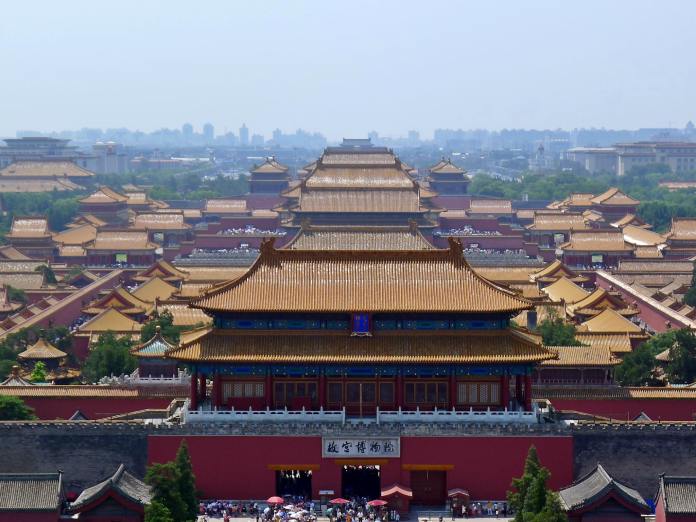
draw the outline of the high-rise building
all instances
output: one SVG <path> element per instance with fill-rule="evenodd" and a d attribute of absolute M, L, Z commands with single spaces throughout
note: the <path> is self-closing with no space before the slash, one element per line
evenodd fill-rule
<path fill-rule="evenodd" d="M 248 146 L 249 144 L 249 131 L 248 127 L 244 124 L 243 123 L 239 130 L 239 137 L 240 145 L 243 146 Z"/>
<path fill-rule="evenodd" d="M 214 139 L 214 126 L 210 123 L 205 123 L 203 127 L 203 136 L 206 143 L 207 144 L 212 144 L 212 143 Z"/>
<path fill-rule="evenodd" d="M 263 146 L 265 142 L 263 135 L 255 134 L 254 133 L 251 137 L 250 143 L 252 146 L 259 147 Z"/>
<path fill-rule="evenodd" d="M 184 140 L 189 141 L 192 139 L 193 135 L 193 128 L 192 124 L 188 123 L 186 123 L 182 125 L 182 129 L 181 130 Z"/>

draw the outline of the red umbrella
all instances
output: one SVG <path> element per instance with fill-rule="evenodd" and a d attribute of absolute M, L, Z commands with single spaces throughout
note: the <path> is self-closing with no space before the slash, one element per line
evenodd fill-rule
<path fill-rule="evenodd" d="M 387 501 L 376 499 L 377 500 L 372 500 L 367 503 L 369 506 L 373 506 L 377 507 L 378 506 L 382 506 L 387 505 Z"/>
<path fill-rule="evenodd" d="M 273 497 L 268 498 L 266 502 L 269 504 L 282 504 L 284 503 L 284 499 L 280 497 L 276 496 L 271 496 Z"/>
<path fill-rule="evenodd" d="M 340 498 L 336 498 L 329 501 L 330 504 L 346 504 L 350 502 L 351 501 L 338 497 Z"/>

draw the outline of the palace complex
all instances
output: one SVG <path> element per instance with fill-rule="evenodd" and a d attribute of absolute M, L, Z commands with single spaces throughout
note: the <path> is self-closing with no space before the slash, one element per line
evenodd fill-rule
<path fill-rule="evenodd" d="M 657 386 L 619 386 L 616 367 L 655 334 L 678 328 L 696 328 L 696 310 L 687 304 L 696 253 L 696 218 L 675 218 L 666 232 L 658 232 L 637 215 L 639 202 L 615 187 L 600 194 L 577 193 L 551 203 L 468 195 L 469 175 L 448 157 L 432 165 L 407 166 L 392 150 L 359 139 L 326 148 L 317 160 L 297 171 L 273 157 L 259 159 L 249 171 L 250 194 L 193 201 L 157 200 L 146 185 L 96 186 L 91 174 L 67 159 L 18 161 L 0 170 L 0 192 L 33 191 L 41 187 L 75 191 L 79 213 L 64 227 L 47 215 L 13 215 L 0 252 L 0 338 L 16 347 L 16 364 L 0 384 L 0 396 L 19 397 L 35 411 L 38 421 L 0 424 L 6 449 L 0 462 L 0 514 L 28 513 L 26 520 L 58 520 L 58 516 L 89 520 L 141 520 L 152 493 L 142 480 L 147 464 L 171 460 L 183 439 L 189 446 L 198 489 L 206 499 L 262 500 L 272 495 L 299 495 L 315 499 L 321 506 L 335 496 L 384 498 L 396 509 L 458 510 L 465 501 L 503 502 L 512 477 L 520 476 L 529 447 L 534 445 L 570 520 L 639 520 L 655 506 L 660 520 L 680 520 L 696 511 L 691 500 L 696 466 L 686 456 L 692 451 L 696 393 L 693 385 L 672 386 L 663 371 L 673 355 L 669 348 L 655 357 Z M 127 341 L 136 369 L 88 384 L 84 363 L 111 334 Z M 572 327 L 572 342 L 559 346 L 539 332 L 549 319 Z M 18 497 L 19 490 L 33 491 L 40 503 Z M 35 384 L 37 365 L 48 382 Z"/>

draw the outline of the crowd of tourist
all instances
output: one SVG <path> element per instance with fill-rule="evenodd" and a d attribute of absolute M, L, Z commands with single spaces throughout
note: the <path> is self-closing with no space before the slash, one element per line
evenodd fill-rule
<path fill-rule="evenodd" d="M 436 230 L 433 232 L 433 236 L 438 237 L 473 236 L 498 236 L 503 235 L 498 231 L 481 231 L 474 228 L 468 225 L 464 225 L 464 226 L 456 228 L 451 228 L 448 230 Z"/>
<path fill-rule="evenodd" d="M 274 230 L 260 229 L 252 225 L 248 225 L 244 227 L 230 228 L 216 233 L 219 235 L 244 236 L 242 235 L 259 236 L 283 236 L 288 233 L 279 229 Z"/>
<path fill-rule="evenodd" d="M 242 246 L 237 248 L 217 249 L 193 249 L 188 258 L 200 259 L 213 258 L 224 258 L 247 257 L 251 255 L 258 255 L 258 249 L 247 246 Z"/>

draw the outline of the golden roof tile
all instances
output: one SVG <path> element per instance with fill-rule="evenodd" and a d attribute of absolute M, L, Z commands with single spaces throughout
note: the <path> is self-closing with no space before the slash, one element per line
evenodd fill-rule
<path fill-rule="evenodd" d="M 653 246 L 662 245 L 665 243 L 665 239 L 661 234 L 633 225 L 624 225 L 622 229 L 625 241 L 637 246 Z"/>
<path fill-rule="evenodd" d="M 430 174 L 436 173 L 459 174 L 465 174 L 466 171 L 457 166 L 449 158 L 445 159 L 444 156 L 438 163 L 429 168 Z"/>
<path fill-rule="evenodd" d="M 16 178 L 0 177 L 0 193 L 30 193 L 70 191 L 79 190 L 84 188 L 66 179 L 43 180 L 41 179 Z"/>
<path fill-rule="evenodd" d="M 139 272 L 133 279 L 142 282 L 146 281 L 153 277 L 158 277 L 166 281 L 179 281 L 187 279 L 189 275 L 188 271 L 181 270 L 169 262 L 163 259 L 157 260 L 157 261 L 145 270 Z"/>
<path fill-rule="evenodd" d="M 83 324 L 79 328 L 80 333 L 92 333 L 112 331 L 118 333 L 135 332 L 139 332 L 142 327 L 138 322 L 134 321 L 119 311 L 113 308 L 108 308 L 98 315 Z"/>
<path fill-rule="evenodd" d="M 490 281 L 508 284 L 514 283 L 521 284 L 530 283 L 530 276 L 539 267 L 529 266 L 477 266 L 472 267 L 477 274 Z"/>
<path fill-rule="evenodd" d="M 250 172 L 253 174 L 266 174 L 270 173 L 285 174 L 288 172 L 289 168 L 286 166 L 279 163 L 276 159 L 272 157 L 267 157 L 263 163 L 259 165 L 254 167 Z"/>
<path fill-rule="evenodd" d="M 80 202 L 86 204 L 103 204 L 124 203 L 128 201 L 128 197 L 106 186 L 102 186 L 94 193 L 84 198 L 80 199 Z"/>
<path fill-rule="evenodd" d="M 581 287 L 564 277 L 560 277 L 558 280 L 542 289 L 543 292 L 548 295 L 551 300 L 557 302 L 564 301 L 571 304 L 584 300 L 590 293 Z"/>
<path fill-rule="evenodd" d="M 0 177 L 21 178 L 90 178 L 95 175 L 93 173 L 80 167 L 72 161 L 62 160 L 19 160 L 0 170 Z"/>
<path fill-rule="evenodd" d="M 696 388 L 678 387 L 586 387 L 560 386 L 534 386 L 533 391 L 533 399 L 573 399 L 598 399 L 607 400 L 630 399 L 687 399 L 692 400 L 696 399 Z"/>
<path fill-rule="evenodd" d="M 627 225 L 632 225 L 637 226 L 643 228 L 650 228 L 650 225 L 647 224 L 637 216 L 629 213 L 620 219 L 610 224 L 614 227 L 618 228 L 622 228 Z"/>
<path fill-rule="evenodd" d="M 569 242 L 563 244 L 559 247 L 566 251 L 599 252 L 621 252 L 633 250 L 633 246 L 625 241 L 621 231 L 604 231 L 592 230 L 590 231 L 572 231 Z"/>
<path fill-rule="evenodd" d="M 212 286 L 212 283 L 183 283 L 180 288 L 176 295 L 187 298 L 198 297 L 201 295 Z"/>
<path fill-rule="evenodd" d="M 205 212 L 218 214 L 237 213 L 245 213 L 248 211 L 246 200 L 242 199 L 210 199 L 206 201 Z"/>
<path fill-rule="evenodd" d="M 143 314 L 150 307 L 148 303 L 133 295 L 121 286 L 112 290 L 106 295 L 97 299 L 82 311 L 88 314 L 98 314 L 107 309 L 112 308 L 116 309 L 125 314 Z"/>
<path fill-rule="evenodd" d="M 221 330 L 214 330 L 209 333 L 169 351 L 166 356 L 180 361 L 258 363 L 269 362 L 305 363 L 316 364 L 341 363 L 385 364 L 394 363 L 484 364 L 495 363 L 538 362 L 556 357 L 555 353 L 516 334 L 513 330 L 445 335 L 438 335 L 435 343 L 432 334 L 411 332 L 407 333 L 379 335 L 366 338 L 350 336 L 344 333 L 334 335 L 314 332 L 295 334 L 284 332 L 256 334 L 245 334 Z"/>
<path fill-rule="evenodd" d="M 42 288 L 44 281 L 44 274 L 39 272 L 35 273 L 24 273 L 18 272 L 16 273 L 0 273 L 0 285 L 10 286 L 17 289 L 26 290 L 36 290 Z"/>
<path fill-rule="evenodd" d="M 631 334 L 625 333 L 582 332 L 576 332 L 575 338 L 579 342 L 585 345 L 604 347 L 615 353 L 627 353 L 632 351 Z"/>
<path fill-rule="evenodd" d="M 111 251 L 116 250 L 122 251 L 139 250 L 155 250 L 158 246 L 148 240 L 148 231 L 130 230 L 99 230 L 94 241 L 91 245 L 87 246 L 87 250 L 107 250 Z"/>
<path fill-rule="evenodd" d="M 557 214 L 551 214 L 545 213 L 535 214 L 533 223 L 527 226 L 528 230 L 543 231 L 559 231 L 586 230 L 589 228 L 584 217 L 580 214 L 571 213 Z"/>
<path fill-rule="evenodd" d="M 577 273 L 569 268 L 559 260 L 555 260 L 543 268 L 531 274 L 530 279 L 532 281 L 539 281 L 544 282 L 555 281 L 562 277 L 576 283 L 581 282 L 587 282 L 590 278 Z"/>
<path fill-rule="evenodd" d="M 0 260 L 4 260 L 23 261 L 30 260 L 31 258 L 22 253 L 14 247 L 10 245 L 0 246 Z"/>
<path fill-rule="evenodd" d="M 511 214 L 513 213 L 511 200 L 501 199 L 472 199 L 470 202 L 470 206 L 467 212 L 470 214 Z"/>
<path fill-rule="evenodd" d="M 696 240 L 696 218 L 690 217 L 682 217 L 678 218 L 676 217 L 672 219 L 671 228 L 666 237 L 671 240 L 692 241 Z"/>
<path fill-rule="evenodd" d="M 303 182 L 308 189 L 354 189 L 358 188 L 375 189 L 411 189 L 415 187 L 415 183 L 404 170 L 396 167 L 365 167 L 354 166 L 350 167 L 329 168 L 319 167 Z"/>
<path fill-rule="evenodd" d="M 531 308 L 530 302 L 481 278 L 469 266 L 463 258 L 461 243 L 450 239 L 450 250 L 392 251 L 325 251 L 275 250 L 272 239 L 262 244 L 261 254 L 249 270 L 240 278 L 210 291 L 193 302 L 194 306 L 211 311 L 332 311 L 336 312 L 419 311 L 442 312 L 513 312 Z"/>
<path fill-rule="evenodd" d="M 152 212 L 138 213 L 135 218 L 133 228 L 137 229 L 160 230 L 186 230 L 192 228 L 184 222 L 184 215 L 182 211 L 169 211 L 167 212 Z"/>
<path fill-rule="evenodd" d="M 57 243 L 64 245 L 84 245 L 94 240 L 97 234 L 97 227 L 91 224 L 85 224 L 73 228 L 69 228 L 59 233 L 53 234 L 53 240 Z"/>
<path fill-rule="evenodd" d="M 607 308 L 611 308 L 620 313 L 628 315 L 635 315 L 639 310 L 631 312 L 624 302 L 612 295 L 605 288 L 597 288 L 583 299 L 573 303 L 568 306 L 568 312 L 572 315 L 580 314 L 581 315 L 595 315 Z"/>
<path fill-rule="evenodd" d="M 614 366 L 620 364 L 621 360 L 615 356 L 607 346 L 599 344 L 593 345 L 569 346 L 554 346 L 548 348 L 558 354 L 558 358 L 545 361 L 541 363 L 541 368 L 550 367 L 603 367 Z"/>
<path fill-rule="evenodd" d="M 282 248 L 300 250 L 424 250 L 436 248 L 425 239 L 416 227 L 376 227 L 342 226 L 328 227 L 308 226 L 302 228 L 292 240 Z"/>
<path fill-rule="evenodd" d="M 22 352 L 18 354 L 18 357 L 25 360 L 56 359 L 67 357 L 66 353 L 60 350 L 44 339 L 40 338 L 31 346 Z"/>
<path fill-rule="evenodd" d="M 592 203 L 601 205 L 616 206 L 622 205 L 631 206 L 636 206 L 640 204 L 640 201 L 634 199 L 629 196 L 617 188 L 614 187 L 597 196 L 592 198 Z"/>
<path fill-rule="evenodd" d="M 378 189 L 370 190 L 348 189 L 323 189 L 302 192 L 299 203 L 300 210 L 304 212 L 318 212 L 333 213 L 356 212 L 403 213 L 421 212 L 420 198 L 415 190 L 396 190 Z"/>
<path fill-rule="evenodd" d="M 581 331 L 611 333 L 643 333 L 642 328 L 628 320 L 623 316 L 612 309 L 607 308 L 599 314 L 584 322 L 577 329 Z"/>
<path fill-rule="evenodd" d="M 48 227 L 48 220 L 44 217 L 37 216 L 33 217 L 14 217 L 12 223 L 10 233 L 5 236 L 10 239 L 17 238 L 34 238 L 38 239 L 51 237 L 51 233 Z"/>
<path fill-rule="evenodd" d="M 169 299 L 177 290 L 177 288 L 158 277 L 153 277 L 139 286 L 131 293 L 140 300 L 150 303 L 154 303 L 156 299 L 163 300 Z"/>
<path fill-rule="evenodd" d="M 212 324 L 212 318 L 203 312 L 202 310 L 189 307 L 187 303 L 168 303 L 159 303 L 156 307 L 157 312 L 161 313 L 166 310 L 170 312 L 175 326 L 185 326 L 206 325 Z"/>
<path fill-rule="evenodd" d="M 247 272 L 248 267 L 207 266 L 188 266 L 184 268 L 187 272 L 186 283 L 210 283 L 228 281 L 239 278 Z"/>

